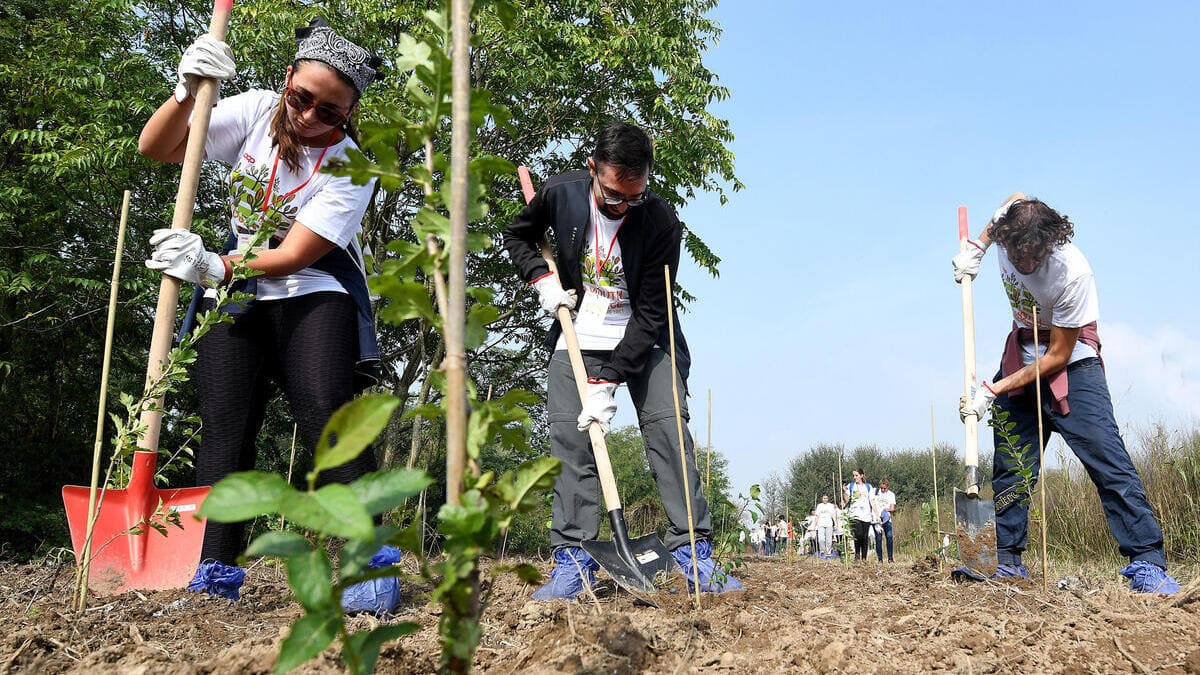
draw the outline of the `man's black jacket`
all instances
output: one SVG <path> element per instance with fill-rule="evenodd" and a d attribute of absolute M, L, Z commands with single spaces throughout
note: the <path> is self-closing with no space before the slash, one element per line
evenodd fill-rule
<path fill-rule="evenodd" d="M 642 371 L 650 350 L 656 344 L 664 350 L 669 349 L 669 340 L 664 265 L 669 266 L 672 280 L 676 279 L 681 246 L 682 228 L 672 207 L 654 193 L 647 193 L 647 202 L 628 209 L 626 219 L 618 234 L 632 314 L 623 337 L 598 375 L 611 381 L 624 381 Z M 575 288 L 581 302 L 583 295 L 581 263 L 590 216 L 589 200 L 594 199 L 590 171 L 580 170 L 555 176 L 548 181 L 505 231 L 503 243 L 521 278 L 528 283 L 546 274 L 550 269 L 540 254 L 540 244 L 548 228 L 554 230 L 555 258 L 563 288 Z M 677 361 L 681 377 L 686 381 L 690 368 L 690 355 L 676 314 L 674 319 Z M 547 347 L 553 349 L 562 329 L 556 319 L 547 337 Z"/>

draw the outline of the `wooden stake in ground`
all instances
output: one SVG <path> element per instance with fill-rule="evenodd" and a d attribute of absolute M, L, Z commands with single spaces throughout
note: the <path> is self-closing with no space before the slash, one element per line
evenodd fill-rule
<path fill-rule="evenodd" d="M 293 429 L 293 436 L 291 442 L 289 461 L 286 481 L 290 486 L 292 478 L 294 465 L 298 425 L 294 422 Z M 279 531 L 285 531 L 286 525 L 286 517 L 281 515 L 280 522 Z"/>
<path fill-rule="evenodd" d="M 706 482 L 705 489 L 707 494 L 707 498 L 710 504 L 712 503 L 711 482 L 711 462 L 712 440 L 711 432 L 712 426 L 712 393 L 711 388 L 708 391 L 707 437 L 706 468 Z"/>
<path fill-rule="evenodd" d="M 1038 452 L 1040 507 L 1040 525 L 1042 544 L 1041 556 L 1042 560 L 1043 582 L 1043 590 L 1048 594 L 1048 542 L 1045 481 L 1044 442 L 1041 390 L 1040 363 L 1037 307 L 1034 303 L 1033 310 L 1033 325 L 1036 403 L 1038 426 Z"/>
<path fill-rule="evenodd" d="M 937 534 L 940 534 L 940 513 L 938 501 L 937 467 L 936 446 L 936 437 L 934 423 L 934 407 L 931 403 L 931 446 L 933 477 L 933 502 L 935 513 L 935 541 Z"/>
<path fill-rule="evenodd" d="M 103 434 L 106 415 L 106 397 L 109 377 L 121 264 L 131 193 L 128 189 L 123 194 L 112 277 L 111 278 L 105 341 L 102 362 L 102 374 L 100 387 L 87 520 L 87 531 L 80 564 L 77 570 L 76 588 L 78 589 L 78 610 L 83 611 L 86 607 L 86 598 L 91 559 L 91 544 L 97 513 L 96 505 Z"/>
<path fill-rule="evenodd" d="M 683 487 L 688 519 L 688 527 L 691 550 L 693 578 L 695 589 L 695 607 L 700 610 L 701 600 L 698 573 L 695 531 L 689 481 L 678 386 L 678 374 L 674 334 L 673 309 L 673 289 L 669 266 L 664 264 L 664 271 L 667 299 L 668 330 L 670 337 L 670 352 L 672 368 L 672 390 L 680 451 Z"/>

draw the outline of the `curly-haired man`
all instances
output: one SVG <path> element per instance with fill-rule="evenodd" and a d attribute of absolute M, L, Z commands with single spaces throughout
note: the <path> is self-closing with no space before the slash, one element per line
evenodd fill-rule
<path fill-rule="evenodd" d="M 1117 427 L 1100 352 L 1098 298 L 1092 269 L 1081 251 L 1071 241 L 1074 231 L 1071 221 L 1041 201 L 1016 193 L 1003 202 L 977 241 L 971 241 L 953 260 L 955 279 L 974 278 L 990 242 L 998 244 L 1000 275 L 1012 308 L 1014 323 L 1006 341 L 1000 369 L 992 382 L 983 381 L 970 401 L 963 399 L 960 415 L 975 414 L 979 420 L 995 403 L 996 410 L 1006 412 L 1019 438 L 1016 451 L 1002 449 L 1002 438 L 995 438 L 993 489 L 995 495 L 998 562 L 997 577 L 1028 577 L 1020 558 L 1026 546 L 1028 521 L 1027 484 L 1016 471 L 1021 462 L 1033 466 L 1035 480 L 1040 470 L 1037 439 L 1038 425 L 1034 388 L 1036 368 L 1040 368 L 1045 441 L 1056 430 L 1080 460 L 1096 486 L 1111 532 L 1130 564 L 1121 570 L 1135 592 L 1175 594 L 1180 585 L 1167 574 L 1162 532 Z M 1037 306 L 1038 351 L 1035 355 L 1033 312 Z"/>

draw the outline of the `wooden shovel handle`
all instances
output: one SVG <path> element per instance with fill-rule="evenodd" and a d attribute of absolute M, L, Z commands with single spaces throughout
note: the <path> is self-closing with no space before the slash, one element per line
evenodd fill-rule
<path fill-rule="evenodd" d="M 200 81 L 195 97 L 194 111 L 192 116 L 171 227 L 189 231 L 191 225 L 208 127 L 219 84 L 215 79 L 207 78 Z M 165 274 L 161 279 L 147 369 L 146 386 L 160 379 L 171 345 L 180 289 L 180 281 Z M 146 428 L 137 445 L 144 450 L 157 451 L 161 425 L 161 411 L 164 402 L 160 399 L 153 405 L 143 409 L 140 418 Z M 227 31 L 233 0 L 216 0 L 208 32 L 215 39 L 223 41 Z"/>
<path fill-rule="evenodd" d="M 617 489 L 604 434 L 598 423 L 592 422 L 588 429 L 597 467 L 597 471 L 607 512 L 611 512 L 621 508 L 619 493 Z M 557 311 L 557 318 L 562 328 L 573 373 L 582 405 L 586 405 L 587 395 L 587 374 L 569 308 L 559 307 Z M 521 165 L 518 169 L 518 174 L 526 202 L 531 202 L 535 194 L 528 168 Z M 549 247 L 543 239 L 541 243 L 541 252 L 551 271 L 557 276 L 557 268 Z"/>
<path fill-rule="evenodd" d="M 970 397 L 972 388 L 977 382 L 972 280 L 970 276 L 964 276 L 961 282 L 963 317 L 964 351 L 964 397 Z M 964 424 L 965 429 L 964 462 L 967 467 L 979 467 L 978 446 L 979 440 L 978 419 L 973 413 L 966 417 Z M 968 246 L 969 232 L 966 206 L 959 206 L 958 211 L 958 232 L 961 252 Z M 969 494 L 978 491 L 978 485 L 967 485 Z"/>

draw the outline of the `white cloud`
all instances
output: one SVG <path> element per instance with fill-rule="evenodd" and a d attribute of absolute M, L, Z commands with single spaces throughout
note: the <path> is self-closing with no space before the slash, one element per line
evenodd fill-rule
<path fill-rule="evenodd" d="M 1109 384 L 1118 421 L 1140 424 L 1154 422 L 1194 424 L 1200 415 L 1200 341 L 1169 326 L 1155 326 L 1147 330 L 1119 322 L 1105 322 L 1101 328 L 1101 339 Z"/>

